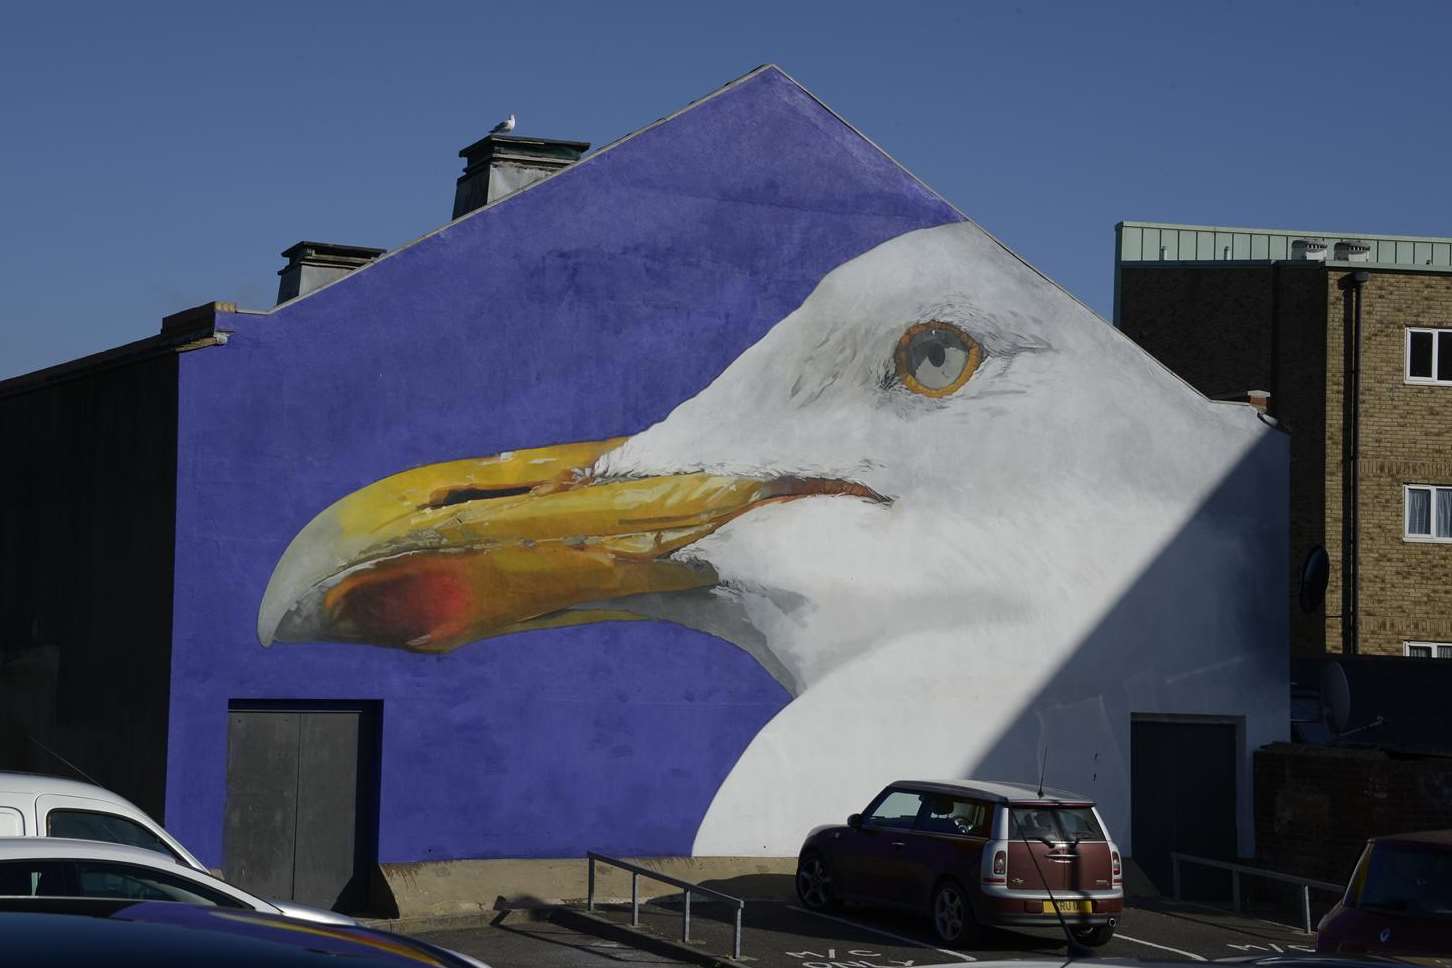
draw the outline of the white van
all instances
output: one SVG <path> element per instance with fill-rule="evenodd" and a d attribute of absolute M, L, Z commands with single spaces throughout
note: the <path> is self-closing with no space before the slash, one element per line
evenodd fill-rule
<path fill-rule="evenodd" d="M 116 794 L 93 784 L 45 775 L 0 771 L 0 837 L 56 837 L 110 842 L 156 851 L 200 872 L 209 872 L 202 864 L 140 808 Z"/>

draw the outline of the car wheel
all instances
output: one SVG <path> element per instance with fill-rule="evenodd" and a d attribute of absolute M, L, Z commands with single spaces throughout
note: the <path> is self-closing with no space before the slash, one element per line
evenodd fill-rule
<path fill-rule="evenodd" d="M 934 931 L 939 940 L 950 945 L 967 943 L 977 939 L 979 931 L 968 897 L 959 883 L 952 880 L 943 880 L 935 889 L 932 902 L 932 912 Z"/>
<path fill-rule="evenodd" d="M 1114 935 L 1115 927 L 1109 924 L 1104 924 L 1091 927 L 1073 929 L 1073 934 L 1076 940 L 1089 947 L 1099 947 L 1108 943 Z"/>
<path fill-rule="evenodd" d="M 835 907 L 837 902 L 833 893 L 830 872 L 822 856 L 816 852 L 810 852 L 800 857 L 795 881 L 797 894 L 803 905 L 810 910 L 819 911 L 829 910 Z"/>

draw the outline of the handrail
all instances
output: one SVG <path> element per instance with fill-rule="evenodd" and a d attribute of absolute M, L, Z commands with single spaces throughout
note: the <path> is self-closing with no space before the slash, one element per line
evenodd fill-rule
<path fill-rule="evenodd" d="M 1314 933 L 1311 919 L 1310 902 L 1310 892 L 1312 888 L 1338 894 L 1345 893 L 1345 885 L 1296 876 L 1240 864 L 1198 857 L 1171 851 L 1173 890 L 1175 900 L 1181 900 L 1181 881 L 1180 866 L 1182 862 L 1231 871 L 1232 875 L 1232 906 L 1235 911 L 1240 912 L 1240 875 L 1245 874 L 1297 885 L 1302 888 L 1302 910 L 1306 934 Z"/>
<path fill-rule="evenodd" d="M 595 908 L 595 870 L 597 862 L 631 872 L 631 888 L 632 926 L 639 927 L 638 878 L 642 876 L 682 889 L 684 893 L 682 941 L 689 944 L 691 895 L 697 893 L 735 904 L 732 958 L 739 960 L 741 956 L 742 913 L 745 901 L 729 894 L 656 872 L 650 869 L 591 851 L 587 851 L 588 877 L 587 910 L 593 912 Z"/>

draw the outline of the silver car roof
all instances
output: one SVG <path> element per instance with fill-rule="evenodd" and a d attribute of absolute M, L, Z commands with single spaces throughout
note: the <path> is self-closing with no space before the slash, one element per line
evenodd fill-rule
<path fill-rule="evenodd" d="M 190 875 L 210 876 L 187 866 L 179 864 L 170 856 L 153 850 L 108 842 L 52 837 L 0 837 L 0 860 L 47 858 L 60 859 L 87 859 L 136 864 L 153 867 L 166 871 L 180 870 Z"/>
<path fill-rule="evenodd" d="M 1036 785 L 1012 782 L 950 779 L 946 780 L 902 780 L 894 782 L 891 786 L 909 788 L 953 795 L 967 796 L 1004 803 L 1011 802 L 1064 802 L 1078 804 L 1094 804 L 1094 799 L 1066 790 L 1044 786 L 1041 795 Z"/>
<path fill-rule="evenodd" d="M 13 771 L 0 771 L 0 792 L 15 792 L 27 794 L 51 794 L 82 797 L 123 803 L 139 810 L 132 802 L 108 789 L 91 783 L 57 776 Z"/>

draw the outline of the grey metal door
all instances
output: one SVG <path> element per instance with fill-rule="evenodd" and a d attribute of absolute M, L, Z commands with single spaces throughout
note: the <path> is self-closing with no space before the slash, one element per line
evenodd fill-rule
<path fill-rule="evenodd" d="M 1171 851 L 1225 861 L 1237 860 L 1237 736 L 1234 724 L 1185 721 L 1137 720 L 1131 722 L 1131 815 L 1133 857 L 1140 868 L 1163 894 L 1172 890 Z M 1223 872 L 1188 865 L 1182 869 L 1182 890 L 1186 897 L 1205 900 L 1230 898 L 1229 877 Z"/>
<path fill-rule="evenodd" d="M 377 823 L 369 836 L 369 781 L 376 773 L 369 761 L 371 724 L 367 708 L 233 708 L 229 715 L 227 799 L 224 823 L 224 870 L 229 880 L 258 895 L 329 908 L 357 910 L 365 903 Z"/>

